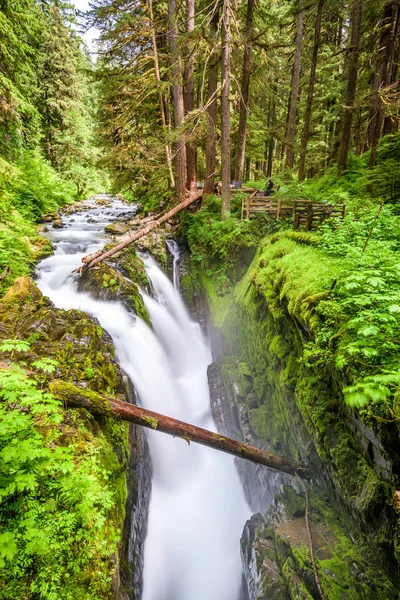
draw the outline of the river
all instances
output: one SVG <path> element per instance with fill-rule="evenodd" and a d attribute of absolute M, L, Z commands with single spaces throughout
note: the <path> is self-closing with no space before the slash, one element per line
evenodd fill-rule
<path fill-rule="evenodd" d="M 147 275 L 151 283 L 152 295 L 141 293 L 152 323 L 152 329 L 141 319 L 132 315 L 121 303 L 97 300 L 89 294 L 77 291 L 77 276 L 71 274 L 72 269 L 79 265 L 83 256 L 100 249 L 104 244 L 104 226 L 136 210 L 113 198 L 111 206 L 99 206 L 88 200 L 86 211 L 63 217 L 64 229 L 49 229 L 48 236 L 54 245 L 54 255 L 43 260 L 37 267 L 37 283 L 43 294 L 49 297 L 58 308 L 79 309 L 95 317 L 112 337 L 118 361 L 135 386 L 143 407 L 216 431 L 210 408 L 207 374 L 207 367 L 211 360 L 210 350 L 198 324 L 191 320 L 180 296 L 178 270 L 179 250 L 175 242 L 169 242 L 168 247 L 174 258 L 174 285 L 150 256 L 143 257 Z M 242 600 L 242 571 L 239 543 L 244 523 L 251 515 L 232 457 L 195 444 L 190 444 L 150 430 L 148 434 L 153 471 L 152 490 L 144 555 L 144 581 L 143 600 Z"/>

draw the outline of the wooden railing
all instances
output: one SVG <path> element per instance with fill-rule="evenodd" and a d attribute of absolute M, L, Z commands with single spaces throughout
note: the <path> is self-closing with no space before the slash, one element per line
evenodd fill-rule
<path fill-rule="evenodd" d="M 338 218 L 343 219 L 345 215 L 345 205 L 336 206 L 325 203 L 314 203 L 309 200 L 293 200 L 292 206 L 284 205 L 281 198 L 266 197 L 263 192 L 255 190 L 252 194 L 242 200 L 242 208 L 241 219 L 251 219 L 262 213 L 266 214 L 272 218 L 287 217 L 293 217 L 294 230 L 304 225 L 305 230 L 309 231 L 316 227 L 320 226 L 327 218 Z"/>
<path fill-rule="evenodd" d="M 281 198 L 276 199 L 272 197 L 265 197 L 261 191 L 261 194 L 257 191 L 242 200 L 242 214 L 241 219 L 250 219 L 255 217 L 261 213 L 265 213 L 274 218 L 286 216 L 291 216 L 293 211 L 292 207 L 283 205 L 283 202 Z"/>
<path fill-rule="evenodd" d="M 302 225 L 304 225 L 305 230 L 309 231 L 316 227 L 320 226 L 327 218 L 338 218 L 343 219 L 345 215 L 345 205 L 336 206 L 325 203 L 313 203 L 307 200 L 293 200 L 293 207 L 294 229 L 298 229 Z"/>

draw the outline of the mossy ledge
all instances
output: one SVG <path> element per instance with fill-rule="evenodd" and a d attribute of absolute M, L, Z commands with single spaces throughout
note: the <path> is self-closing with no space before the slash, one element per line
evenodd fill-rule
<path fill-rule="evenodd" d="M 236 282 L 225 295 L 217 287 L 210 271 L 197 268 L 183 283 L 187 297 L 201 288 L 207 293 L 212 325 L 219 334 L 212 337 L 218 341 L 217 357 L 223 355 L 223 377 L 227 387 L 236 397 L 240 415 L 244 411 L 256 436 L 273 451 L 296 461 L 312 463 L 318 474 L 315 486 L 321 498 L 325 493 L 334 498 L 330 522 L 340 519 L 346 536 L 351 533 L 367 554 L 379 553 L 383 557 L 382 564 L 376 565 L 376 578 L 385 581 L 376 593 L 356 585 L 353 595 L 337 596 L 327 587 L 326 594 L 328 599 L 340 597 L 360 597 L 385 600 L 397 596 L 388 594 L 399 581 L 399 566 L 397 562 L 398 517 L 392 507 L 393 493 L 398 487 L 397 465 L 400 447 L 399 436 L 390 425 L 377 424 L 344 403 L 342 388 L 352 382 L 354 371 L 339 368 L 335 362 L 335 353 L 342 342 L 337 340 L 330 349 L 327 341 L 323 350 L 317 339 L 327 323 L 333 325 L 329 336 L 339 335 L 346 317 L 335 302 L 334 285 L 346 275 L 347 260 L 328 257 L 318 246 L 318 237 L 308 234 L 300 238 L 283 232 L 263 239 L 250 267 L 240 280 L 242 266 L 238 266 Z M 287 592 L 290 598 L 298 597 L 294 589 Z"/>

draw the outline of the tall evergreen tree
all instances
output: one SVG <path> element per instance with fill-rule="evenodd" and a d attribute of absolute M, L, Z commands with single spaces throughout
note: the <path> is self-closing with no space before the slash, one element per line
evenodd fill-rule
<path fill-rule="evenodd" d="M 340 173 L 346 169 L 349 149 L 350 145 L 351 129 L 354 109 L 354 105 L 356 94 L 358 71 L 358 63 L 360 47 L 360 38 L 362 7 L 362 0 L 354 0 L 352 11 L 351 26 L 351 46 L 349 52 L 349 58 L 347 78 L 347 87 L 346 91 L 345 104 L 343 108 L 343 116 L 342 131 L 338 156 L 338 172 Z"/>

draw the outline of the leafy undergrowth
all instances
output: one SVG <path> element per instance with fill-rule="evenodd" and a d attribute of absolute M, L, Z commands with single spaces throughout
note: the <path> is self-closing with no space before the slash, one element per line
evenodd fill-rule
<path fill-rule="evenodd" d="M 270 310 L 277 316 L 286 309 L 301 326 L 306 341 L 304 360 L 316 367 L 342 372 L 342 379 L 349 384 L 344 390 L 347 403 L 369 412 L 373 403 L 373 416 L 387 420 L 400 418 L 398 394 L 400 375 L 400 243 L 398 235 L 400 220 L 389 207 L 385 207 L 376 223 L 364 253 L 363 251 L 375 217 L 375 211 L 369 211 L 357 220 L 350 216 L 336 224 L 327 222 L 317 233 L 295 232 L 282 232 L 264 240 L 252 278 L 254 285 L 265 296 Z"/>
<path fill-rule="evenodd" d="M 43 382 L 40 372 L 56 370 L 55 360 L 41 359 L 32 365 L 36 372 L 28 374 L 13 363 L 0 371 L 0 597 L 5 600 L 36 598 L 49 598 L 56 600 L 96 599 L 109 597 L 113 568 L 112 560 L 120 534 L 110 515 L 116 513 L 116 500 L 115 483 L 111 485 L 107 457 L 113 453 L 108 440 L 97 431 L 95 436 L 92 432 L 92 419 L 85 411 L 69 413 L 58 400 L 41 388 Z M 24 342 L 12 341 L 2 343 L 1 351 L 22 353 L 25 349 Z"/>

